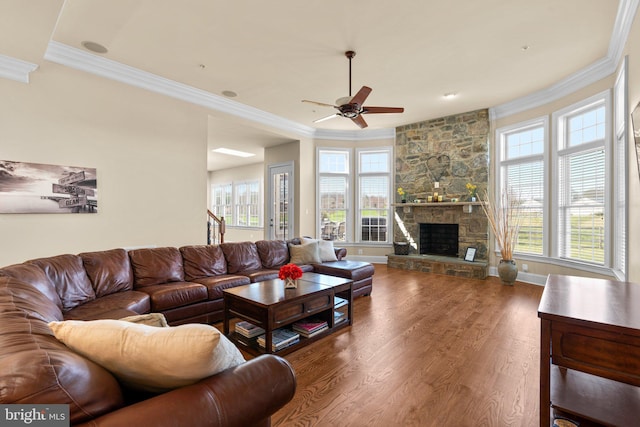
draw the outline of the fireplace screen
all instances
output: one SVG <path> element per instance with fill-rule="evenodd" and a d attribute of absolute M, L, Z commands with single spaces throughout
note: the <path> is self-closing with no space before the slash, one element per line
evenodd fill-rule
<path fill-rule="evenodd" d="M 447 224 L 425 223 L 420 223 L 420 254 L 453 256 L 458 257 L 458 224 Z"/>

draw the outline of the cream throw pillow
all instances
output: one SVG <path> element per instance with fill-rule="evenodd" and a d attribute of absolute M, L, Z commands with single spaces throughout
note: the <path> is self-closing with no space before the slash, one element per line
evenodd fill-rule
<path fill-rule="evenodd" d="M 290 259 L 290 263 L 301 265 L 314 263 L 318 263 L 322 262 L 320 256 L 319 246 L 317 241 L 297 245 L 293 244 L 289 244 Z"/>
<path fill-rule="evenodd" d="M 332 241 L 313 239 L 306 238 L 302 237 L 301 240 L 302 244 L 313 242 L 317 242 L 319 247 L 319 253 L 321 262 L 338 261 L 335 253 L 334 246 Z"/>
<path fill-rule="evenodd" d="M 169 326 L 164 315 L 161 313 L 147 313 L 149 314 L 134 315 L 121 318 L 119 320 L 136 323 L 144 324 L 150 326 L 163 327 L 167 327 Z"/>
<path fill-rule="evenodd" d="M 132 388 L 156 392 L 160 392 L 188 385 L 244 362 L 244 358 L 237 348 L 213 326 L 202 324 L 188 324 L 166 328 L 109 319 L 109 320 L 49 322 L 49 326 L 57 338 L 71 349 L 109 370 L 122 382 Z"/>

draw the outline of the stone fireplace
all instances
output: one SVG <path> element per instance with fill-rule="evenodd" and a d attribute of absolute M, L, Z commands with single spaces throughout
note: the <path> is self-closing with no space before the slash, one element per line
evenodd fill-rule
<path fill-rule="evenodd" d="M 409 204 L 395 204 L 394 242 L 408 242 L 410 246 L 409 254 L 403 261 L 401 256 L 389 256 L 389 264 L 393 266 L 476 277 L 486 276 L 488 253 L 488 222 L 479 204 L 467 202 L 468 196 L 466 185 L 470 183 L 476 185 L 478 194 L 483 194 L 488 187 L 489 165 L 489 123 L 488 110 L 484 109 L 407 125 L 396 128 L 395 159 L 395 186 L 404 188 Z M 433 224 L 436 229 L 442 230 L 452 225 L 457 227 L 457 243 L 455 237 L 446 237 L 446 243 L 437 243 L 446 254 L 432 254 L 433 246 L 423 240 L 432 238 L 422 230 L 422 224 Z M 468 247 L 476 248 L 475 260 L 484 265 L 484 272 L 467 274 L 467 268 L 472 269 L 475 263 L 464 263 L 464 255 Z M 444 197 L 442 202 L 427 203 L 427 197 L 435 193 Z M 443 265 L 435 265 L 443 257 Z"/>

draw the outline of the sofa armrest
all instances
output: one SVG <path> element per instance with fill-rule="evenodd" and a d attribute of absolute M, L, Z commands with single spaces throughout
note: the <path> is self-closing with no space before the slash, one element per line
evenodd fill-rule
<path fill-rule="evenodd" d="M 334 247 L 334 249 L 336 256 L 338 260 L 341 260 L 346 257 L 347 253 L 347 249 L 346 248 L 342 248 Z"/>
<path fill-rule="evenodd" d="M 151 425 L 158 427 L 181 425 L 197 427 L 208 426 L 242 427 L 247 426 L 269 425 L 270 416 L 292 399 L 295 393 L 296 383 L 295 375 L 291 366 L 285 359 L 274 355 L 263 355 L 194 384 L 168 392 L 123 408 L 92 420 L 82 426 L 120 427 L 126 425 Z"/>

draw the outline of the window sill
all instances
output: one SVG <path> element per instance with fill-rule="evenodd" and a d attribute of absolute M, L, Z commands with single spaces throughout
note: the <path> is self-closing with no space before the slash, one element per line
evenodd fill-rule
<path fill-rule="evenodd" d="M 514 253 L 514 258 L 519 261 L 527 261 L 553 265 L 602 275 L 616 278 L 618 275 L 614 272 L 613 268 L 585 263 L 577 261 L 559 258 L 527 254 Z M 496 251 L 496 255 L 499 257 L 500 253 Z"/>

